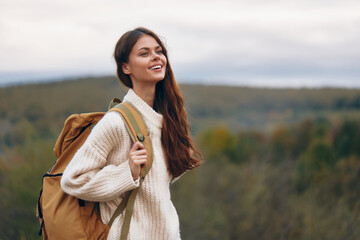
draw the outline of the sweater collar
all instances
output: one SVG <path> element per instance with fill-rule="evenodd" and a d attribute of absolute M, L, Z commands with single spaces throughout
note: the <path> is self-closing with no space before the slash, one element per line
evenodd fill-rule
<path fill-rule="evenodd" d="M 127 93 L 124 97 L 123 102 L 129 102 L 133 104 L 139 111 L 144 118 L 145 122 L 157 128 L 162 128 L 163 116 L 163 115 L 158 113 L 152 108 L 143 100 L 130 88 Z"/>

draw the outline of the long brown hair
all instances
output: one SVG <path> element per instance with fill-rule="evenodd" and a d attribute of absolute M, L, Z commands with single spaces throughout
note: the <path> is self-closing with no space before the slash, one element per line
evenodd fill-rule
<path fill-rule="evenodd" d="M 151 31 L 142 27 L 140 27 L 133 30 L 126 32 L 118 41 L 115 48 L 114 56 L 117 66 L 117 75 L 121 82 L 127 87 L 132 88 L 132 84 L 130 76 L 122 72 L 122 64 L 128 62 L 131 50 L 139 38 L 145 34 L 154 38 L 161 47 L 167 60 L 166 71 L 164 79 L 156 84 L 156 91 L 155 95 L 154 108 L 157 112 L 161 113 L 164 117 L 162 135 L 161 139 L 167 162 L 169 172 L 175 177 L 179 176 L 186 171 L 194 168 L 200 165 L 202 161 L 200 159 L 201 155 L 195 146 L 190 135 L 190 127 L 187 118 L 187 114 L 184 108 L 184 101 L 181 93 L 176 81 L 168 59 L 167 50 L 158 36 Z"/>

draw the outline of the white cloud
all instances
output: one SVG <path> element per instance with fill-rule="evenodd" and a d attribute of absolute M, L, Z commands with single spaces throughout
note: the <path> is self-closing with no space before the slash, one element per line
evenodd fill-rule
<path fill-rule="evenodd" d="M 233 74 L 234 79 L 254 77 L 264 79 L 280 72 L 288 78 L 298 78 L 313 73 L 314 80 L 320 74 L 334 75 L 334 69 L 349 77 L 359 76 L 360 61 L 360 1 L 317 0 L 291 1 L 274 0 L 270 1 L 208 1 L 202 0 L 170 1 L 158 0 L 155 5 L 152 1 L 128 1 L 110 0 L 106 1 L 84 0 L 73 1 L 67 0 L 55 0 L 51 1 L 39 0 L 2 0 L 0 4 L 0 30 L 1 34 L 0 45 L 0 71 L 34 71 L 57 70 L 86 72 L 114 72 L 114 64 L 111 57 L 115 43 L 122 33 L 138 26 L 149 27 L 165 39 L 174 69 L 184 78 L 190 78 L 198 72 L 205 79 L 215 75 L 219 77 Z"/>

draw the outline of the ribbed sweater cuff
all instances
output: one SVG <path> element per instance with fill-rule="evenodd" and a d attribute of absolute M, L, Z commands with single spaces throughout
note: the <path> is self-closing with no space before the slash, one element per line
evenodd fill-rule
<path fill-rule="evenodd" d="M 134 181 L 131 173 L 131 169 L 129 163 L 129 161 L 126 161 L 124 162 L 118 166 L 118 169 L 117 174 L 114 174 L 114 183 L 115 181 L 117 188 L 118 186 L 118 191 L 123 192 L 121 193 L 126 192 L 133 189 L 137 187 L 139 187 L 139 179 L 138 179 Z"/>

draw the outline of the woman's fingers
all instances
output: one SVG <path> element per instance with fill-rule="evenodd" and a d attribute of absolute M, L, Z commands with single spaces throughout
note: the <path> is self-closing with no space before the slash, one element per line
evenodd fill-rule
<path fill-rule="evenodd" d="M 142 149 L 144 150 L 139 150 L 131 152 L 130 153 L 130 157 L 134 157 L 146 155 L 146 150 Z"/>
<path fill-rule="evenodd" d="M 134 180 L 135 180 L 139 177 L 141 170 L 141 168 L 145 167 L 147 163 L 147 155 L 143 145 L 139 142 L 135 142 L 131 148 L 130 150 L 129 157 L 129 161 L 132 175 Z"/>
<path fill-rule="evenodd" d="M 138 150 L 144 149 L 144 148 L 143 144 L 139 142 L 135 142 L 132 146 L 130 150 L 130 152 Z"/>
<path fill-rule="evenodd" d="M 145 167 L 147 163 L 147 159 L 146 158 L 144 159 L 136 160 L 136 164 L 141 168 Z"/>
<path fill-rule="evenodd" d="M 146 154 L 144 155 L 135 155 L 129 158 L 132 160 L 135 161 L 145 159 L 147 159 L 147 155 Z"/>

